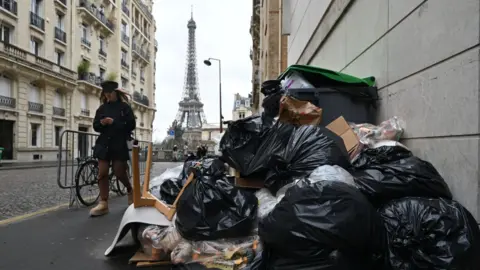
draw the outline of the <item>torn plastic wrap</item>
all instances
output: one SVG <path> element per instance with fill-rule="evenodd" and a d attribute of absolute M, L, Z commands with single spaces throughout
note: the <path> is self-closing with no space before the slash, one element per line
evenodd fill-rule
<path fill-rule="evenodd" d="M 355 187 L 355 182 L 352 175 L 347 171 L 341 167 L 337 165 L 323 165 L 318 167 L 309 175 L 308 180 L 312 183 L 323 181 L 336 181 L 343 182 L 350 185 Z"/>
<path fill-rule="evenodd" d="M 289 188 L 283 198 L 268 215 L 259 221 L 259 235 L 269 252 L 273 256 L 296 259 L 300 265 L 302 260 L 318 262 L 318 267 L 313 269 L 321 269 L 322 261 L 326 261 L 325 268 L 330 270 L 331 258 L 332 254 L 343 254 L 348 260 L 369 265 L 380 258 L 385 246 L 385 233 L 378 213 L 358 189 L 342 182 L 326 181 L 317 182 L 312 184 L 306 181 L 301 181 Z"/>
<path fill-rule="evenodd" d="M 404 198 L 389 202 L 380 211 L 387 232 L 388 248 L 387 256 L 388 262 L 385 269 L 415 270 L 420 269 L 439 269 L 478 270 L 480 265 L 480 233 L 477 223 L 470 213 L 457 202 L 443 199 L 417 198 Z"/>
<path fill-rule="evenodd" d="M 258 210 L 257 217 L 262 218 L 272 211 L 278 202 L 277 197 L 271 194 L 269 190 L 265 188 L 261 188 L 263 189 L 258 190 L 255 194 L 258 200 Z"/>
<path fill-rule="evenodd" d="M 168 169 L 163 173 L 159 176 L 152 179 L 149 185 L 150 193 L 157 198 L 169 204 L 173 203 L 172 200 L 174 201 L 180 190 L 183 185 L 182 182 L 182 175 L 183 165 L 180 165 L 173 168 Z"/>
<path fill-rule="evenodd" d="M 178 202 L 177 208 L 176 227 L 184 238 L 191 241 L 210 240 L 215 240 L 225 238 L 233 238 L 246 236 L 250 234 L 257 216 L 258 201 L 254 194 L 250 192 L 236 187 L 225 178 L 217 179 L 206 176 L 198 175 L 195 181 L 187 187 Z"/>
<path fill-rule="evenodd" d="M 228 129 L 226 131 L 220 142 L 220 150 L 222 153 L 222 159 L 232 167 L 241 172 L 247 171 L 247 167 L 256 154 L 259 146 L 265 133 L 273 124 L 273 118 L 264 115 L 260 116 L 252 116 L 229 123 Z"/>
<path fill-rule="evenodd" d="M 363 150 L 353 164 L 355 169 L 352 173 L 357 186 L 368 198 L 374 205 L 379 206 L 391 200 L 408 196 L 413 197 L 427 197 L 452 199 L 452 195 L 447 184 L 432 164 L 419 158 L 414 156 L 410 151 L 400 146 L 389 147 L 385 146 L 372 149 L 367 148 Z"/>
<path fill-rule="evenodd" d="M 153 260 L 170 260 L 170 254 L 179 243 L 183 240 L 179 233 L 173 226 L 167 227 L 162 227 L 154 225 L 149 225 L 139 230 L 138 238 L 142 246 L 144 253 L 150 255 Z"/>
<path fill-rule="evenodd" d="M 344 168 L 349 168 L 350 164 L 348 153 L 344 145 L 342 138 L 325 128 L 316 126 L 300 126 L 294 130 L 288 141 L 282 154 L 275 154 L 270 157 L 267 167 L 270 168 L 265 181 L 265 186 L 275 193 L 283 186 L 291 182 L 296 178 L 305 177 L 318 167 L 322 165 L 337 165 Z"/>
<path fill-rule="evenodd" d="M 391 140 L 398 141 L 403 134 L 405 127 L 405 122 L 401 119 L 395 116 L 381 123 L 377 126 L 370 124 L 366 123 L 362 124 L 350 124 L 351 128 L 357 135 L 359 139 L 360 143 L 371 147 L 377 142 L 385 140 Z"/>
<path fill-rule="evenodd" d="M 259 245 L 258 236 L 251 236 L 247 237 L 230 239 L 224 239 L 213 241 L 181 241 L 171 253 L 171 261 L 175 264 L 185 264 L 198 263 L 210 267 L 217 267 L 221 269 L 238 269 L 238 267 L 247 265 L 253 261 L 256 255 L 256 251 Z"/>

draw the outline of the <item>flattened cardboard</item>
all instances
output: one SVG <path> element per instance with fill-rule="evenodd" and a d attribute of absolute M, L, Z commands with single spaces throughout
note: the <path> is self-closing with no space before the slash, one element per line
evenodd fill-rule
<path fill-rule="evenodd" d="M 261 179 L 248 179 L 241 177 L 239 172 L 232 168 L 230 168 L 229 174 L 235 177 L 234 185 L 237 187 L 246 188 L 250 188 L 259 189 L 264 187 L 264 181 Z"/>
<path fill-rule="evenodd" d="M 326 128 L 327 128 L 342 138 L 344 142 L 344 144 L 348 152 L 350 153 L 356 149 L 359 143 L 358 137 L 357 136 L 350 127 L 346 120 L 345 120 L 343 116 L 341 116 L 326 126 Z"/>

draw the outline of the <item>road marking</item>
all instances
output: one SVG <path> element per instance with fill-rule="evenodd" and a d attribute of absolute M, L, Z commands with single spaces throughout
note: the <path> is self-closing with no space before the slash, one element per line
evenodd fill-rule
<path fill-rule="evenodd" d="M 5 226 L 14 223 L 18 222 L 34 217 L 46 214 L 52 212 L 56 211 L 69 206 L 69 203 L 66 203 L 52 207 L 39 210 L 38 211 L 22 215 L 3 220 L 0 221 L 0 226 Z"/>

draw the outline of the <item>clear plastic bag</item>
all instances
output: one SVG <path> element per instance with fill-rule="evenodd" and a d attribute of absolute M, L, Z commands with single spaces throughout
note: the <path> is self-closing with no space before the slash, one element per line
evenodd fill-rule
<path fill-rule="evenodd" d="M 193 242 L 185 241 L 181 241 L 171 253 L 171 260 L 173 264 L 179 264 L 200 263 L 208 267 L 217 266 L 236 266 L 238 267 L 252 262 L 255 257 L 256 252 L 259 248 L 259 240 L 258 236 L 250 236 L 250 237 L 231 239 L 226 239 L 214 241 L 197 241 Z"/>
<path fill-rule="evenodd" d="M 183 240 L 177 230 L 172 226 L 166 227 L 162 227 L 154 225 L 149 225 L 149 226 L 142 228 L 139 232 L 138 238 L 142 246 L 142 248 L 145 254 L 152 256 L 152 259 L 157 260 L 168 260 L 170 252 Z"/>
<path fill-rule="evenodd" d="M 398 141 L 403 134 L 405 127 L 405 121 L 395 116 L 385 121 L 384 121 L 377 126 L 370 124 L 366 123 L 362 124 L 352 124 L 350 125 L 353 130 L 357 135 L 361 143 L 370 147 L 377 142 L 385 140 L 389 140 Z"/>
<path fill-rule="evenodd" d="M 168 169 L 159 176 L 154 178 L 150 181 L 149 188 L 150 190 L 154 187 L 160 187 L 166 179 L 177 179 L 181 176 L 183 168 L 183 164 L 176 167 L 170 168 Z"/>
<path fill-rule="evenodd" d="M 310 175 L 307 179 L 312 183 L 324 180 L 327 181 L 337 181 L 346 183 L 350 185 L 355 186 L 354 178 L 350 173 L 341 167 L 336 165 L 333 166 L 329 165 L 324 165 L 316 168 Z"/>
<path fill-rule="evenodd" d="M 272 211 L 278 201 L 276 197 L 275 196 L 271 194 L 269 190 L 265 188 L 262 188 L 255 193 L 256 197 L 257 197 L 259 206 L 257 212 L 257 217 L 262 218 L 266 215 L 271 211 Z"/>

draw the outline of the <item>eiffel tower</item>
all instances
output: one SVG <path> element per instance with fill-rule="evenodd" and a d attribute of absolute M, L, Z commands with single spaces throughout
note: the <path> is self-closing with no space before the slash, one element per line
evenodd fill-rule
<path fill-rule="evenodd" d="M 183 138 L 188 141 L 196 140 L 200 140 L 201 136 L 201 129 L 204 124 L 206 124 L 206 118 L 203 109 L 203 104 L 200 100 L 196 53 L 196 41 L 195 39 L 196 23 L 193 18 L 193 10 L 192 8 L 191 17 L 187 24 L 188 32 L 188 42 L 186 62 L 184 87 L 181 101 L 179 103 L 179 109 L 175 120 L 177 125 L 185 129 Z"/>

